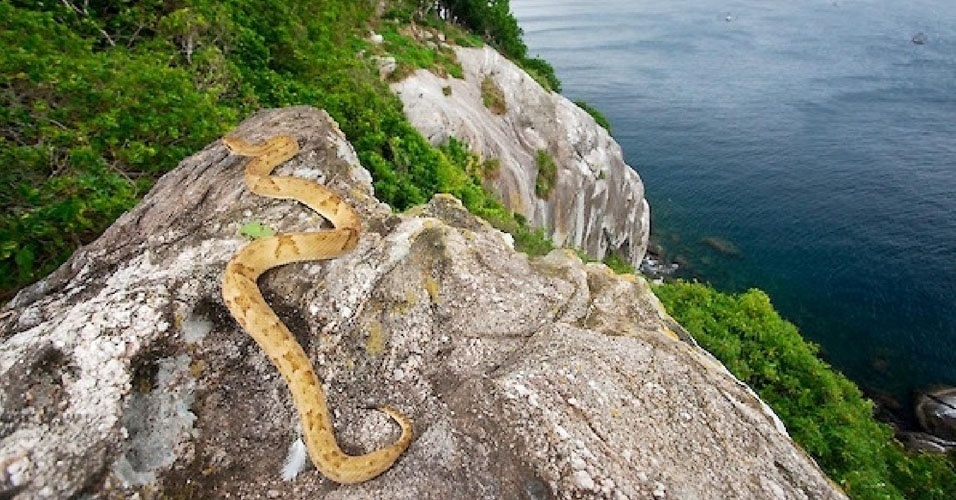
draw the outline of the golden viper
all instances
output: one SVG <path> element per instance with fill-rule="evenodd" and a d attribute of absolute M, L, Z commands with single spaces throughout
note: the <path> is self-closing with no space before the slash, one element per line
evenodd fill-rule
<path fill-rule="evenodd" d="M 318 377 L 304 351 L 288 329 L 264 300 L 257 285 L 257 278 L 267 270 L 290 263 L 334 258 L 345 254 L 357 245 L 361 227 L 358 214 L 345 200 L 318 183 L 299 178 L 269 175 L 276 167 L 296 155 L 299 149 L 296 138 L 286 135 L 279 135 L 256 145 L 234 137 L 226 137 L 222 140 L 232 153 L 252 157 L 244 172 L 245 185 L 253 192 L 267 197 L 300 201 L 330 221 L 336 229 L 313 232 L 286 233 L 253 241 L 240 249 L 228 264 L 223 275 L 222 292 L 225 303 L 237 321 L 258 343 L 284 378 L 299 414 L 306 445 L 311 459 L 318 470 L 328 478 L 340 483 L 358 483 L 375 477 L 389 468 L 410 444 L 412 437 L 411 420 L 388 406 L 379 407 L 401 426 L 402 432 L 397 441 L 389 446 L 364 455 L 352 456 L 345 454 L 337 443 L 324 391 Z"/>

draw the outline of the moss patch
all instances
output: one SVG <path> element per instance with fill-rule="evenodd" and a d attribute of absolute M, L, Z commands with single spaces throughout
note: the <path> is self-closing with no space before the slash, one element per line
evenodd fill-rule
<path fill-rule="evenodd" d="M 378 321 L 374 321 L 369 325 L 368 334 L 365 343 L 366 352 L 372 356 L 377 356 L 383 353 L 384 351 L 385 336 L 381 325 Z"/>
<path fill-rule="evenodd" d="M 535 184 L 535 193 L 539 198 L 546 199 L 550 194 L 556 184 L 557 176 L 557 168 L 553 158 L 546 150 L 541 149 L 537 151 L 535 160 L 538 171 Z"/>
<path fill-rule="evenodd" d="M 440 285 L 435 279 L 430 276 L 426 276 L 424 284 L 425 288 L 433 304 L 437 304 L 441 301 L 440 292 Z"/>
<path fill-rule="evenodd" d="M 490 76 L 486 76 L 482 81 L 481 86 L 481 91 L 483 103 L 494 115 L 502 115 L 506 113 L 507 107 L 505 96 L 503 91 L 498 85 Z"/>

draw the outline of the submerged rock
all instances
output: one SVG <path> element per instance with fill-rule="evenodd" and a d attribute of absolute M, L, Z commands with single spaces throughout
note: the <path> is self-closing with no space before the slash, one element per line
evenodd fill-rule
<path fill-rule="evenodd" d="M 411 418 L 416 432 L 410 448 L 381 476 L 359 485 L 341 486 L 310 470 L 289 483 L 279 478 L 286 450 L 296 436 L 297 417 L 283 380 L 252 339 L 239 328 L 223 306 L 219 283 L 226 262 L 245 241 L 236 231 L 253 220 L 282 232 L 317 229 L 323 221 L 298 203 L 255 196 L 242 186 L 242 161 L 216 141 L 163 177 L 142 202 L 45 280 L 21 292 L 0 314 L 0 497 L 21 499 L 82 497 L 411 499 L 434 498 L 843 498 L 811 460 L 792 443 L 772 411 L 707 353 L 678 338 L 679 326 L 667 316 L 643 279 L 616 275 L 602 264 L 586 264 L 564 249 L 533 260 L 513 250 L 509 237 L 468 213 L 456 199 L 443 195 L 406 214 L 396 215 L 372 196 L 371 180 L 335 123 L 322 111 L 301 107 L 261 112 L 241 125 L 239 135 L 254 141 L 285 132 L 297 136 L 302 150 L 278 172 L 317 179 L 345 196 L 361 214 L 365 228 L 355 251 L 333 260 L 285 266 L 264 275 L 259 287 L 312 359 L 328 393 L 338 439 L 346 451 L 356 454 L 392 441 L 399 431 L 385 416 L 362 408 L 389 403 Z"/>
<path fill-rule="evenodd" d="M 716 236 L 708 236 L 701 239 L 701 242 L 705 245 L 723 256 L 732 257 L 740 257 L 741 253 L 738 247 L 730 241 Z"/>

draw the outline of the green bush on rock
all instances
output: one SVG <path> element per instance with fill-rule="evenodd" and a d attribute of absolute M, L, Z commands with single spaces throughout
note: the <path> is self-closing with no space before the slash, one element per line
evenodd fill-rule
<path fill-rule="evenodd" d="M 542 230 L 531 229 L 520 215 L 509 212 L 485 190 L 484 183 L 499 174 L 497 160 L 479 158 L 458 141 L 434 148 L 405 120 L 401 104 L 380 79 L 366 37 L 371 30 L 386 32 L 387 50 L 408 67 L 442 68 L 453 77 L 458 67 L 448 51 L 433 50 L 383 23 L 401 19 L 441 30 L 451 43 L 472 46 L 488 42 L 523 67 L 545 87 L 558 92 L 561 86 L 547 62 L 529 57 L 507 0 L 439 0 L 460 28 L 436 18 L 435 1 L 392 0 L 386 19 L 376 18 L 373 3 L 338 0 L 274 2 L 264 0 L 101 2 L 39 2 L 0 0 L 0 40 L 8 50 L 0 51 L 0 163 L 0 301 L 54 269 L 77 247 L 97 237 L 119 214 L 131 207 L 160 175 L 237 124 L 238 120 L 259 108 L 306 104 L 327 110 L 339 124 L 373 178 L 377 196 L 398 211 L 425 202 L 436 192 L 448 192 L 461 199 L 468 209 L 514 236 L 518 249 L 537 256 L 554 248 Z M 953 464 L 934 456 L 907 456 L 891 439 L 890 429 L 872 420 L 872 409 L 851 383 L 829 370 L 789 324 L 777 317 L 765 296 L 757 292 L 728 297 L 700 285 L 677 284 L 656 289 L 674 315 L 777 409 L 795 436 L 855 498 L 956 498 Z M 546 196 L 555 181 L 547 153 L 539 152 L 539 196 Z M 623 271 L 626 267 L 610 258 L 609 263 Z"/>
<path fill-rule="evenodd" d="M 535 193 L 539 198 L 546 199 L 550 194 L 557 182 L 557 167 L 552 156 L 545 150 L 541 149 L 536 152 L 535 163 L 536 161 L 537 173 L 535 187 Z"/>
<path fill-rule="evenodd" d="M 610 123 L 604 115 L 599 110 L 582 100 L 573 101 L 574 103 L 594 118 L 595 122 L 606 130 L 611 134 L 611 128 Z"/>
<path fill-rule="evenodd" d="M 894 438 L 892 428 L 874 419 L 872 402 L 864 398 L 858 387 L 819 358 L 819 348 L 801 337 L 796 327 L 779 316 L 765 293 L 755 289 L 736 295 L 725 294 L 699 283 L 678 282 L 655 287 L 655 291 L 671 315 L 689 331 L 700 344 L 723 362 L 736 376 L 756 390 L 783 420 L 791 435 L 852 498 L 928 498 L 947 499 L 956 498 L 956 462 L 937 455 L 907 454 Z"/>
<path fill-rule="evenodd" d="M 307 104 L 329 111 L 353 144 L 363 165 L 372 173 L 377 196 L 398 211 L 425 202 L 436 192 L 449 192 L 461 198 L 469 208 L 519 233 L 515 238 L 530 248 L 541 248 L 543 239 L 497 203 L 481 185 L 482 178 L 498 173 L 494 160 L 478 162 L 481 175 L 474 176 L 474 165 L 434 149 L 405 119 L 401 104 L 378 75 L 366 38 L 370 30 L 384 31 L 388 49 L 408 68 L 429 66 L 460 77 L 460 69 L 447 49 L 431 48 L 399 32 L 393 21 L 376 18 L 372 3 L 332 0 L 276 3 L 259 0 L 215 2 L 196 0 L 174 3 L 151 1 L 118 5 L 92 4 L 83 9 L 70 8 L 71 2 L 0 2 L 0 41 L 13 49 L 0 52 L 0 82 L 7 91 L 0 96 L 0 158 L 5 166 L 0 173 L 0 299 L 9 298 L 16 290 L 52 271 L 77 247 L 94 239 L 120 214 L 134 205 L 151 184 L 180 160 L 217 138 L 257 108 Z M 497 1 L 488 20 L 473 19 L 485 39 L 523 56 L 520 32 L 505 2 Z M 426 12 L 425 25 L 443 31 L 451 42 L 479 43 L 475 37 L 427 13 L 427 3 L 410 0 L 392 2 L 393 12 Z M 466 2 L 479 13 L 484 12 L 481 2 Z"/>

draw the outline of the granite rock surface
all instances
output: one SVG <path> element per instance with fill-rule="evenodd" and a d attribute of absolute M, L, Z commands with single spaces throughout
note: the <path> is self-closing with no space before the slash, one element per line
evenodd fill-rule
<path fill-rule="evenodd" d="M 533 226 L 545 229 L 556 246 L 567 246 L 582 249 L 595 258 L 602 259 L 610 253 L 620 256 L 637 268 L 646 252 L 650 225 L 650 209 L 644 197 L 644 186 L 638 174 L 625 163 L 620 145 L 588 113 L 561 95 L 546 90 L 524 71 L 490 47 L 476 48 L 454 47 L 457 58 L 463 69 L 464 78 L 442 77 L 421 69 L 391 87 L 402 102 L 409 121 L 436 146 L 453 138 L 463 141 L 484 159 L 497 159 L 499 170 L 485 182 L 509 209 L 524 216 Z M 539 179 L 539 151 L 552 159 L 557 170 L 554 186 L 546 196 L 535 189 Z M 504 102 L 504 112 L 485 103 L 487 88 L 499 90 Z"/>
<path fill-rule="evenodd" d="M 302 107 L 260 112 L 243 123 L 236 134 L 254 141 L 285 132 L 297 136 L 302 151 L 277 172 L 314 179 L 343 194 L 362 216 L 365 225 L 357 250 L 334 260 L 285 266 L 267 273 L 259 282 L 266 298 L 298 338 L 315 365 L 328 394 L 338 439 L 345 450 L 356 454 L 392 441 L 399 431 L 385 416 L 365 408 L 387 403 L 414 420 L 415 441 L 391 469 L 367 483 L 341 487 L 310 468 L 288 483 L 279 478 L 287 448 L 297 435 L 297 417 L 281 376 L 225 309 L 218 288 L 225 264 L 245 242 L 237 230 L 251 221 L 280 231 L 317 230 L 323 220 L 295 201 L 265 199 L 246 190 L 240 177 L 245 159 L 231 155 L 219 140 L 187 159 L 160 180 L 142 202 L 49 277 L 22 292 L 0 312 L 0 498 L 262 498 L 399 499 L 570 498 L 843 498 L 818 468 L 788 437 L 779 421 L 753 393 L 692 342 L 666 314 L 642 278 L 616 275 L 602 264 L 585 263 L 564 249 L 533 260 L 513 249 L 509 237 L 466 212 L 455 198 L 438 195 L 429 203 L 399 216 L 374 198 L 369 177 L 335 123 L 323 111 Z"/>

